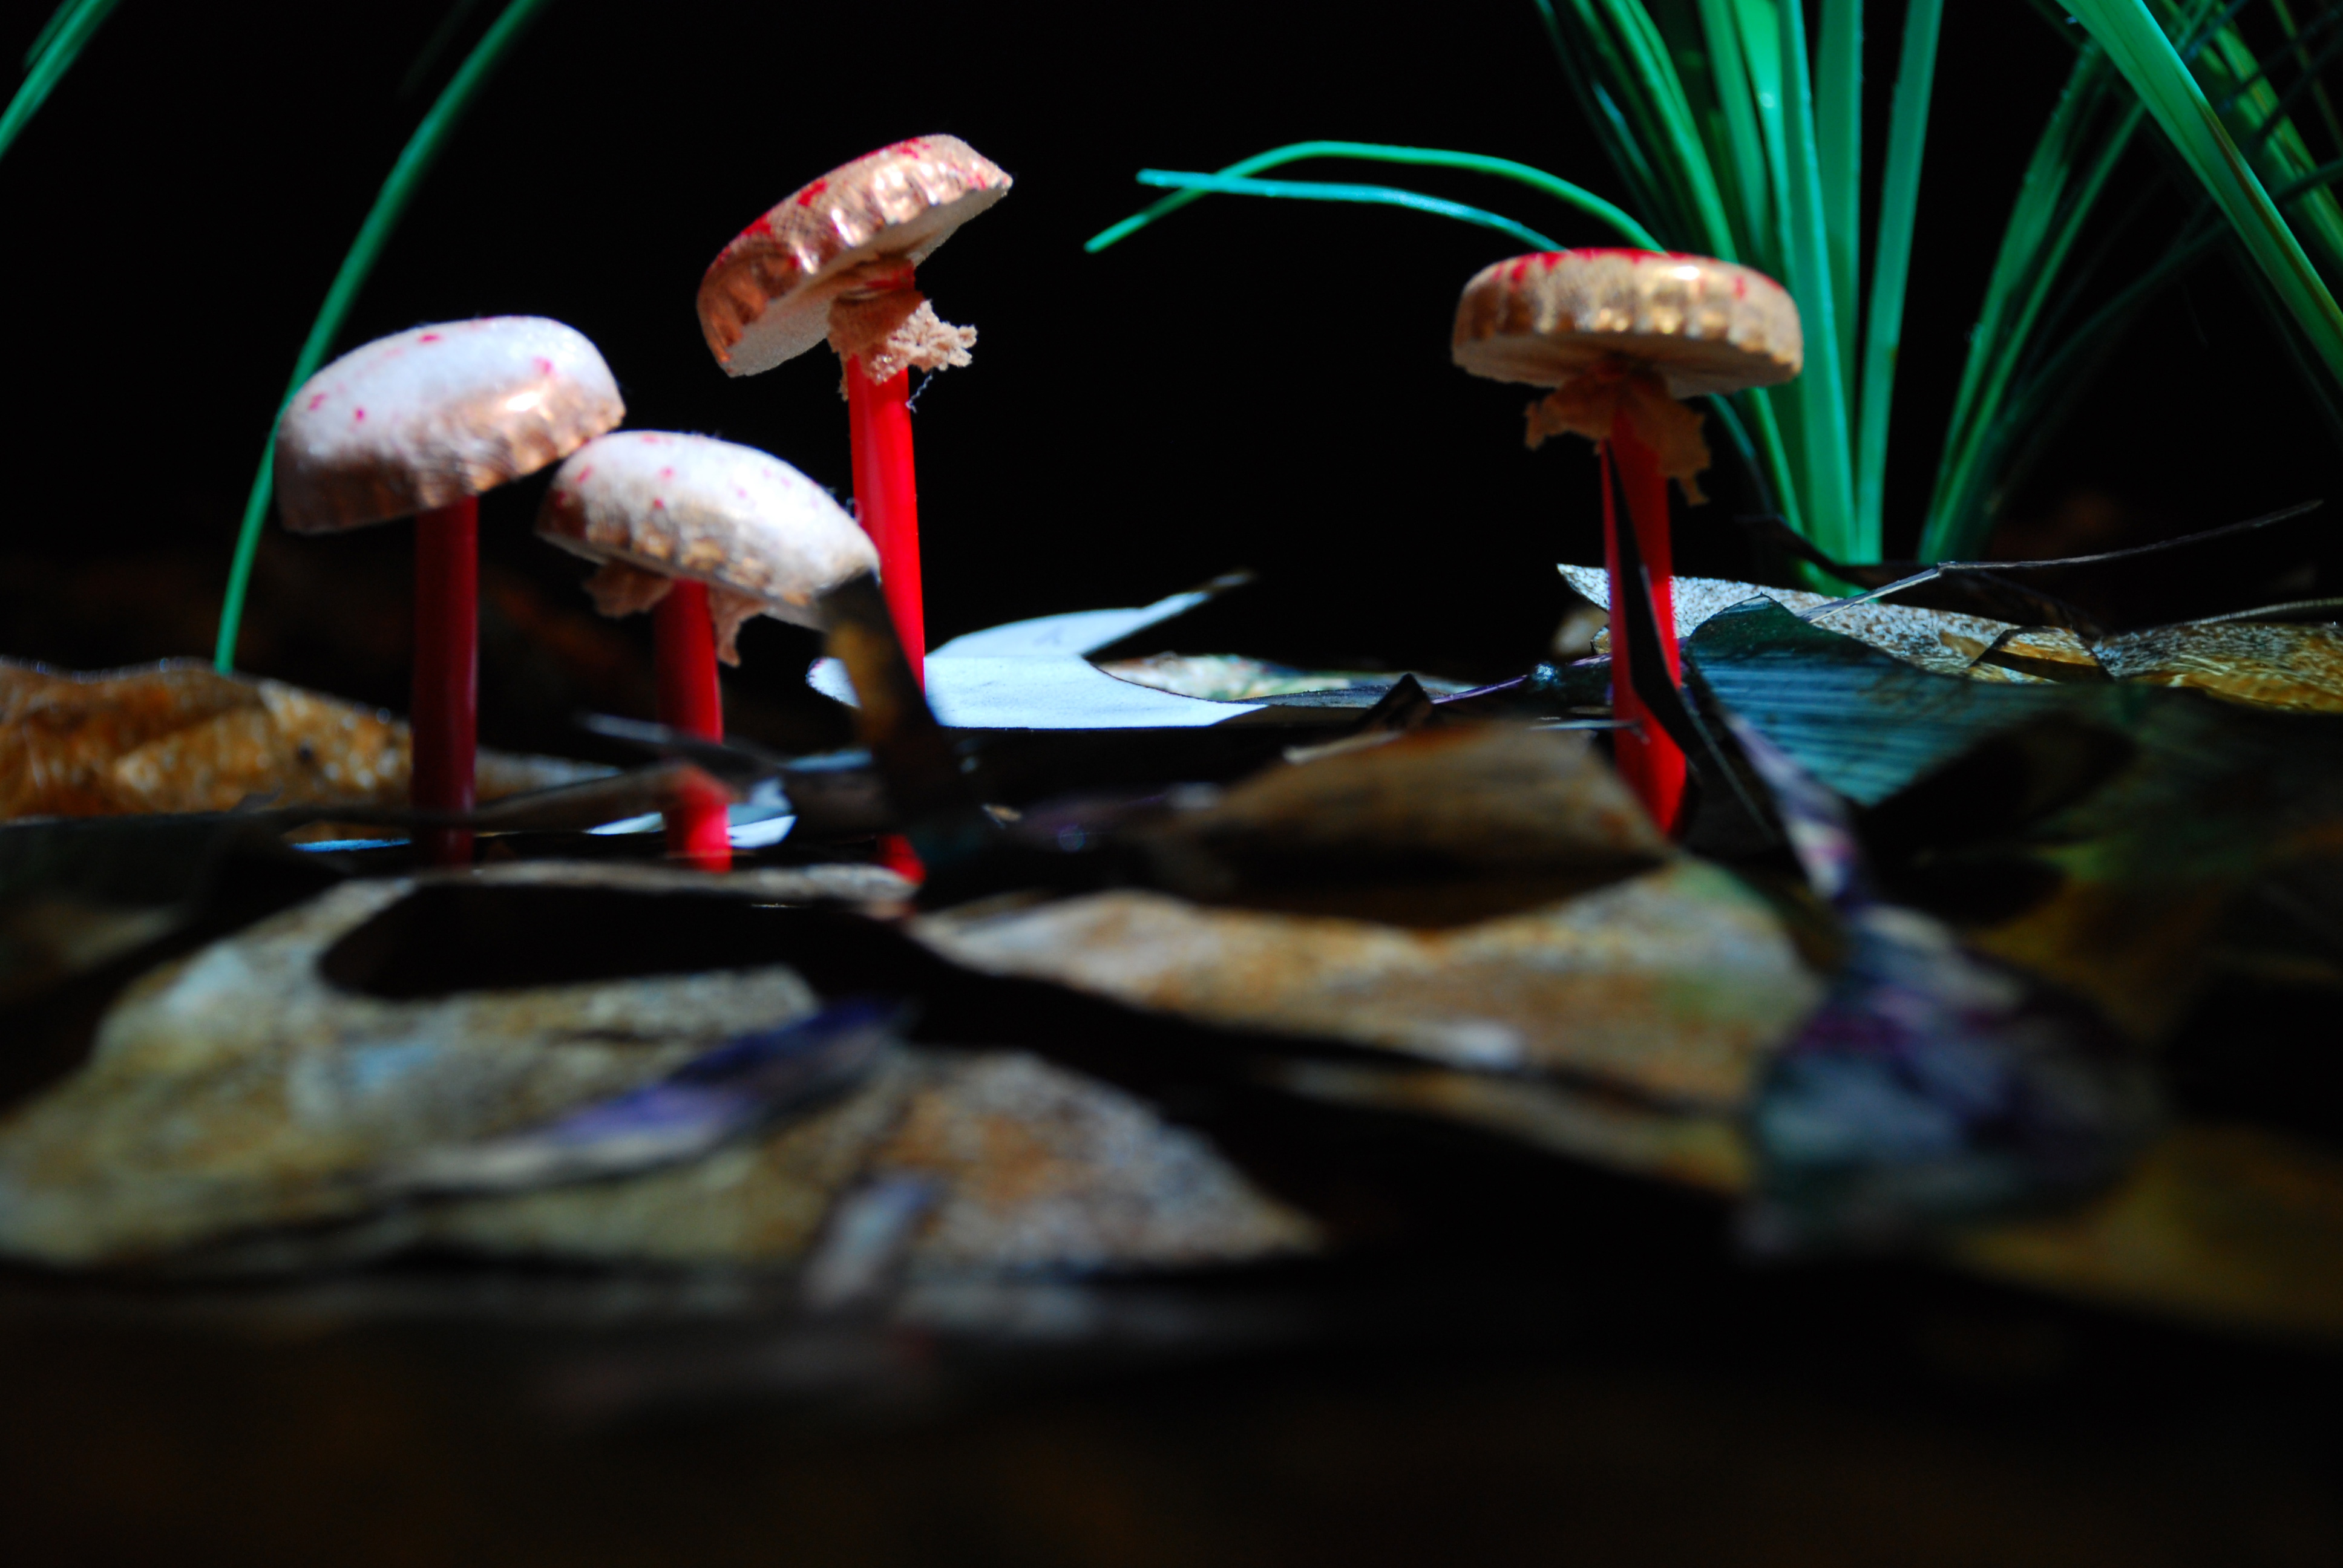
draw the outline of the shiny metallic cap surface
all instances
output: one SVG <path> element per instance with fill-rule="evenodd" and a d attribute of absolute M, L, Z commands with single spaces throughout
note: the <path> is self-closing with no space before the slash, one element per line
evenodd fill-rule
<path fill-rule="evenodd" d="M 939 247 L 960 225 L 997 202 L 1011 186 L 1011 177 L 956 136 L 934 136 L 909 139 L 852 161 L 800 188 L 748 227 L 721 251 L 704 276 L 698 296 L 699 314 L 709 349 L 731 376 L 756 374 L 814 347 L 828 336 L 830 303 L 857 286 L 908 287 L 910 269 Z"/>
<path fill-rule="evenodd" d="M 1799 373 L 1804 357 L 1797 307 L 1778 283 L 1752 268 L 1698 256 L 1621 249 L 1583 249 L 1522 256 L 1485 267 L 1464 286 L 1455 320 L 1452 349 L 1456 364 L 1479 376 L 1543 386 L 1564 385 L 1610 355 L 1639 361 L 1660 372 L 1674 397 L 1726 392 L 1788 381 Z"/>

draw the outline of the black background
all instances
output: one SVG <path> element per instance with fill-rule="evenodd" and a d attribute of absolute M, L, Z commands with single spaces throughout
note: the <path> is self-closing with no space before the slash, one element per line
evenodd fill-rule
<path fill-rule="evenodd" d="M 1241 565 L 1342 614 L 1321 655 L 1493 668 L 1535 651 L 1561 608 L 1550 562 L 1597 557 L 1594 470 L 1583 446 L 1522 447 L 1523 389 L 1470 378 L 1448 363 L 1448 321 L 1463 279 L 1517 246 L 1500 235 L 1395 209 L 1220 198 L 1092 257 L 1080 242 L 1147 200 L 1137 168 L 1213 168 L 1275 143 L 1320 136 L 1456 147 L 1515 157 L 1621 195 L 1575 110 L 1529 0 L 1399 12 L 1303 1 L 1172 7 L 747 7 L 700 1 L 558 0 L 521 43 L 453 139 L 360 298 L 336 349 L 422 321 L 513 311 L 565 318 L 604 348 L 639 427 L 699 430 L 767 447 L 845 494 L 848 422 L 827 354 L 734 382 L 701 344 L 691 303 L 699 274 L 728 237 L 794 187 L 851 156 L 909 134 L 957 133 L 1015 175 L 1016 191 L 921 270 L 941 314 L 981 330 L 975 367 L 937 378 L 917 408 L 930 643 L 1013 617 L 1149 599 Z M 0 170 L 13 493 L 0 514 L 0 652 L 82 666 L 206 651 L 244 493 L 307 327 L 379 184 L 429 98 L 498 7 L 477 3 L 437 60 L 415 71 L 445 7 L 275 3 L 197 7 L 126 0 Z M 2005 512 L 2008 554 L 2099 548 L 2187 531 L 2330 490 L 2336 449 L 2226 261 L 2212 261 L 2145 318 Z M 1950 6 L 1923 197 L 1888 497 L 1890 554 L 1910 553 L 1969 326 L 2017 176 L 2072 57 L 2066 41 L 2020 0 Z M 490 495 L 484 739 L 551 745 L 578 701 L 640 706 L 641 621 L 613 631 L 584 617 L 578 565 L 528 537 L 542 478 Z M 394 705 L 402 698 L 407 530 L 298 542 L 270 528 L 242 663 Z M 2195 563 L 2128 586 L 2130 619 L 2217 608 L 2308 588 L 2326 528 L 2300 528 L 2212 572 Z M 1607 236 L 1532 192 L 1462 174 L 1302 166 L 1295 175 L 1402 182 L 1506 212 L 1573 244 Z M 1681 569 L 1742 576 L 1765 571 L 1725 515 L 1751 504 L 1733 485 L 1679 525 Z M 758 622 L 735 701 L 792 685 L 808 640 Z M 1886 23 L 1869 42 L 1873 124 L 1882 122 L 1898 39 Z M 46 0 L 6 5 L 0 44 L 29 43 Z M 2127 190 L 2162 176 L 2153 154 L 2133 159 Z"/>
<path fill-rule="evenodd" d="M 1108 1402 L 1080 1383 L 920 1430 L 777 1422 L 756 1402 L 598 1436 L 548 1438 L 535 1392 L 547 1366 L 621 1367 L 595 1332 L 324 1334 L 290 1317 L 252 1342 L 180 1332 L 62 1297 L 55 1324 L 0 1332 L 0 1473 L 18 1483 L 0 1538 L 55 1529 L 88 1562 L 200 1557 L 189 1545 L 233 1539 L 240 1561 L 437 1562 L 493 1542 L 506 1561 L 822 1561 L 1544 1562 L 1575 1543 L 1589 1562 L 2312 1563 L 2332 1537 L 2331 1397 L 2289 1352 L 2237 1350 L 1885 1268 L 1693 1275 L 1568 1250 L 1572 1307 L 1546 1320 L 1578 1358 L 1541 1368 L 1466 1338 L 1418 1362 L 1363 1352 L 1299 1377 L 1256 1362 L 1170 1374 Z M 931 384 L 918 410 L 931 641 L 1021 615 L 1144 600 L 1244 564 L 1300 603 L 1342 607 L 1324 653 L 1482 665 L 1535 651 L 1561 607 L 1551 563 L 1598 554 L 1593 464 L 1573 443 L 1522 449 L 1523 390 L 1465 377 L 1446 355 L 1455 291 L 1509 242 L 1420 214 L 1317 205 L 1212 200 L 1096 258 L 1080 242 L 1142 203 L 1136 168 L 1210 168 L 1305 136 L 1399 141 L 1512 156 L 1618 196 L 1525 0 L 1383 12 L 1320 3 L 1033 9 L 557 1 L 450 143 L 337 346 L 430 320 L 517 310 L 566 318 L 602 346 L 640 427 L 703 430 L 766 447 L 844 492 L 848 425 L 827 354 L 729 381 L 699 340 L 692 292 L 721 244 L 779 197 L 837 163 L 909 134 L 958 133 L 1017 176 L 1017 190 L 921 271 L 942 314 L 981 328 L 976 364 Z M 126 0 L 0 169 L 0 282 L 10 486 L 0 504 L 0 654 L 86 668 L 208 651 L 238 517 L 290 366 L 337 264 L 416 118 L 499 1 L 486 0 L 416 90 L 399 92 L 444 5 Z M 2166 537 L 2335 489 L 2336 449 L 2224 262 L 2145 317 L 2006 511 L 2004 548 L 2039 555 Z M 1909 549 L 1976 303 L 2019 170 L 2066 73 L 2069 49 L 2021 0 L 1958 0 L 1948 10 L 1890 478 L 1890 550 Z M 647 626 L 592 617 L 573 560 L 529 537 L 541 479 L 485 500 L 484 739 L 591 754 L 568 720 L 578 706 L 649 712 Z M 403 707 L 409 529 L 297 541 L 270 528 L 242 649 L 246 668 Z M 2215 562 L 2180 561 L 2105 588 L 2137 620 L 2310 591 L 2333 528 L 2314 524 Z M 727 717 L 788 738 L 809 636 L 756 622 Z M 1412 171 L 1403 182 L 1502 210 L 1574 244 L 1604 237 L 1519 190 L 1460 176 Z M 1722 514 L 1746 499 L 1718 485 L 1719 505 L 1682 520 L 1677 559 L 1695 573 L 1764 570 Z M 1604 1235 L 1637 1236 L 1667 1195 L 1600 1181 Z M 0 49 L 29 43 L 50 5 L 0 3 Z M 1506 1187 L 1458 1251 L 1542 1200 Z M 1896 38 L 1871 41 L 1875 100 L 1889 85 Z M 2120 197 L 2160 175 L 2138 157 Z"/>

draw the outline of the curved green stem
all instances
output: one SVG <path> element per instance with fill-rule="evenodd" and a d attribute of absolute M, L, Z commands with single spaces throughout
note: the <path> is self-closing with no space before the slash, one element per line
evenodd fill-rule
<path fill-rule="evenodd" d="M 1616 206 L 1572 183 L 1534 166 L 1508 159 L 1456 151 L 1315 139 L 1270 149 L 1215 171 L 1218 176 L 1241 178 L 1291 163 L 1316 158 L 1337 158 L 1408 166 L 1455 168 L 1509 179 L 1534 188 L 1609 226 L 1637 247 L 1658 250 L 1666 248 L 1636 220 Z M 1184 187 L 1086 240 L 1084 251 L 1095 254 L 1209 193 L 1212 186 Z"/>
<path fill-rule="evenodd" d="M 1136 177 L 1141 185 L 1202 194 L 1212 193 L 1394 206 L 1445 216 L 1505 233 L 1540 251 L 1561 249 L 1559 242 L 1509 218 L 1461 204 L 1389 186 L 1306 181 L 1261 180 L 1212 174 L 1141 169 Z"/>
<path fill-rule="evenodd" d="M 328 291 L 297 358 L 266 444 L 244 514 L 219 622 L 214 663 L 221 672 L 231 672 L 252 567 L 272 496 L 274 430 L 286 403 L 320 365 L 420 183 L 482 85 L 547 0 L 512 0 L 484 34 L 425 115 L 388 175 Z"/>
<path fill-rule="evenodd" d="M 118 0 L 63 0 L 26 54 L 25 79 L 0 116 L 0 155 L 4 153 L 30 122 Z"/>
<path fill-rule="evenodd" d="M 1858 538 L 1883 539 L 1885 480 L 1892 406 L 1942 12 L 1942 0 L 1912 0 L 1906 9 L 1898 74 L 1893 95 L 1859 382 L 1854 385 L 1857 399 L 1855 474 L 1855 506 Z"/>

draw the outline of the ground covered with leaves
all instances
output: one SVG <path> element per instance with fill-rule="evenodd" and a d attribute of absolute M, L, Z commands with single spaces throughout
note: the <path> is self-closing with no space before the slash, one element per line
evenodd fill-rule
<path fill-rule="evenodd" d="M 1658 1563 L 1757 1540 L 1803 1562 L 2319 1562 L 2343 1543 L 2330 1420 L 2343 1320 L 2343 1124 L 2329 1018 L 2343 984 L 2343 636 L 2315 616 L 2111 631 L 2010 597 L 1925 608 L 1688 579 L 1677 584 L 1694 807 L 1674 839 L 1653 826 L 1606 762 L 1609 666 L 1600 640 L 1494 686 L 1320 658 L 1246 629 L 1243 588 L 1091 626 L 939 648 L 923 703 L 872 604 L 836 606 L 831 645 L 858 748 L 795 757 L 603 722 L 649 759 L 615 770 L 507 757 L 470 870 L 413 864 L 397 722 L 313 694 L 170 668 L 92 677 L 0 669 L 0 1243 L 14 1474 L 40 1483 L 24 1524 L 140 1548 L 184 1522 L 265 1554 L 331 1536 L 352 1560 L 411 1559 L 498 1521 L 515 1557 L 730 1559 L 780 1529 L 890 1561 L 1407 1561 L 1580 1551 Z M 712 779 L 735 796 L 736 869 L 719 877 L 667 864 L 652 812 Z M 1090 681 L 1219 710 L 1122 729 L 1080 723 Z M 1051 728 L 940 726 L 954 701 L 1009 703 L 1046 691 Z M 101 1518 L 105 1475 L 129 1466 L 160 1513 Z"/>

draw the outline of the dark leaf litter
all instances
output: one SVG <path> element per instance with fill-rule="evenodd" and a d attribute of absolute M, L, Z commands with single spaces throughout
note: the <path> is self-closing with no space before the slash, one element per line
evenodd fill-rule
<path fill-rule="evenodd" d="M 1608 662 L 1598 657 L 1475 688 L 1397 674 L 1256 698 L 1229 723 L 1166 730 L 950 731 L 934 722 L 870 595 L 838 605 L 832 643 L 860 701 L 858 751 L 793 759 L 605 721 L 655 760 L 483 808 L 488 868 L 468 879 L 411 879 L 396 836 L 413 817 L 378 802 L 18 821 L 0 829 L 0 999 L 11 1020 L 0 1126 L 0 1238 L 24 1290 L 204 1291 L 201 1280 L 347 1281 L 344 1301 L 478 1300 L 465 1282 L 558 1262 L 604 1282 L 731 1278 L 740 1310 L 804 1323 L 923 1324 L 973 1356 L 1006 1343 L 1238 1350 L 1423 1319 L 1413 1260 L 1441 1260 L 1440 1322 L 1482 1315 L 1574 1253 L 1732 1268 L 1718 1220 L 1763 1257 L 1896 1253 L 2129 1310 L 2249 1332 L 2342 1337 L 2343 1201 L 2332 1122 L 2297 1102 L 2332 1080 L 2316 1039 L 2267 1020 L 2343 992 L 2343 702 L 2322 711 L 2314 622 L 2296 623 L 2279 698 L 2252 644 L 2127 639 L 2036 603 L 2029 624 L 2090 635 L 2074 678 L 2040 678 L 1981 644 L 1958 674 L 1756 597 L 1685 628 L 1686 686 L 1645 694 L 1694 763 L 1688 853 L 1652 835 L 1600 759 Z M 796 829 L 720 883 L 640 864 L 639 849 L 580 829 L 658 804 L 687 776 L 795 813 Z M 1107 649 L 1142 671 L 1202 668 L 1177 615 Z M 929 872 L 919 893 L 868 862 L 874 831 L 908 832 Z M 1183 612 L 1242 649 L 1241 593 Z M 286 847 L 323 822 L 384 835 L 319 854 Z M 1966 602 L 2016 616 L 2034 601 L 1991 578 Z M 228 968 L 266 982 L 206 1022 Z M 1623 634 L 1656 650 L 1648 604 L 1629 604 Z M 1597 1222 L 1587 1186 L 1644 1196 Z M 1267 637 L 1275 667 L 1289 688 L 1311 659 Z M 2256 1252 L 2258 1232 L 2288 1237 L 2285 1265 Z"/>

